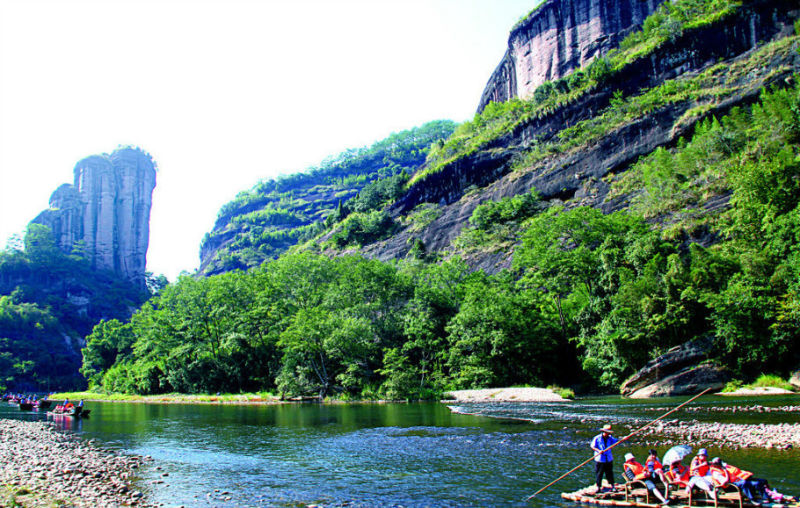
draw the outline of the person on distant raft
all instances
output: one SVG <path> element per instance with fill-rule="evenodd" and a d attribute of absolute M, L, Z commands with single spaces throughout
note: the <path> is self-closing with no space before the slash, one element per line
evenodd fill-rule
<path fill-rule="evenodd" d="M 597 492 L 609 491 L 615 489 L 613 470 L 613 457 L 612 452 L 608 449 L 619 441 L 611 435 L 613 431 L 610 424 L 606 424 L 600 429 L 601 433 L 594 437 L 590 444 L 591 449 L 595 452 L 594 461 L 595 459 L 595 473 Z M 609 489 L 602 490 L 602 479 L 605 474 L 607 481 L 611 486 Z"/>
<path fill-rule="evenodd" d="M 654 494 L 656 498 L 660 500 L 663 505 L 670 505 L 672 501 L 664 497 L 656 487 L 654 481 L 660 477 L 654 472 L 635 460 L 635 456 L 631 453 L 625 454 L 625 462 L 623 465 L 623 473 L 629 482 L 636 480 L 643 482 L 648 490 Z"/>

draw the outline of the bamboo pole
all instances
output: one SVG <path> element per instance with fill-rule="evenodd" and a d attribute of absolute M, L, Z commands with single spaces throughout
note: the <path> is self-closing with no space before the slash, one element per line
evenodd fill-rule
<path fill-rule="evenodd" d="M 608 451 L 661 420 L 690 403 L 713 389 L 710 387 L 678 406 L 669 411 L 663 415 L 627 435 L 603 451 L 607 451 Z M 526 501 L 533 499 L 537 495 L 564 478 L 565 478 L 603 453 L 601 452 L 594 455 L 569 471 L 565 473 L 555 480 L 546 485 L 527 498 Z"/>

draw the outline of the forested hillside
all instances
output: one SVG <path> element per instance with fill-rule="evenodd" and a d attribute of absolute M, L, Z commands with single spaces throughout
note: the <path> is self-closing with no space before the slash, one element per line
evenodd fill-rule
<path fill-rule="evenodd" d="M 93 269 L 87 255 L 78 248 L 69 254 L 63 253 L 56 243 L 49 228 L 39 224 L 30 224 L 22 243 L 9 245 L 0 255 L 0 391 L 10 390 L 23 391 L 36 390 L 43 391 L 83 387 L 87 383 L 79 374 L 84 338 L 102 318 L 114 318 L 125 319 L 152 294 L 136 282 L 123 279 L 110 271 Z M 149 278 L 150 290 L 167 284 L 163 276 L 158 279 Z"/>
<path fill-rule="evenodd" d="M 660 353 L 696 338 L 709 338 L 708 361 L 727 376 L 745 381 L 762 372 L 785 376 L 800 365 L 800 149 L 799 10 L 790 2 L 676 0 L 666 3 L 615 51 L 555 83 L 546 83 L 530 97 L 492 105 L 428 150 L 426 165 L 405 183 L 393 176 L 374 183 L 391 190 L 361 209 L 359 198 L 343 201 L 304 245 L 252 269 L 199 278 L 183 277 L 146 303 L 129 322 L 103 321 L 88 338 L 83 371 L 97 389 L 142 393 L 276 390 L 283 395 L 408 398 L 433 397 L 450 388 L 561 384 L 585 391 L 617 391 L 624 380 Z"/>
<path fill-rule="evenodd" d="M 221 209 L 213 230 L 203 240 L 201 247 L 201 271 L 207 275 L 237 269 L 247 269 L 260 265 L 263 261 L 275 258 L 290 247 L 313 237 L 340 217 L 344 202 L 352 210 L 362 213 L 376 211 L 387 201 L 396 199 L 406 181 L 424 162 L 431 144 L 448 137 L 456 126 L 449 121 L 434 121 L 419 127 L 393 134 L 367 148 L 351 149 L 326 160 L 319 166 L 300 173 L 262 182 L 248 191 L 243 192 Z"/>

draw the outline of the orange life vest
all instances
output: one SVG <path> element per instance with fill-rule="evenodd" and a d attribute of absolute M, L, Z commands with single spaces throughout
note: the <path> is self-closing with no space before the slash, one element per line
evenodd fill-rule
<path fill-rule="evenodd" d="M 751 477 L 753 473 L 749 471 L 743 470 L 735 466 L 726 463 L 725 467 L 731 477 L 731 481 L 735 482 L 736 481 L 745 480 Z"/>
<path fill-rule="evenodd" d="M 643 479 L 648 476 L 644 466 L 638 462 L 634 460 L 624 462 L 623 467 L 624 471 L 630 471 L 634 474 L 634 479 Z"/>
<path fill-rule="evenodd" d="M 665 474 L 670 481 L 670 482 L 683 484 L 684 485 L 688 484 L 689 476 L 689 471 L 686 467 L 681 464 L 672 465 L 668 471 Z"/>
<path fill-rule="evenodd" d="M 709 467 L 709 473 L 712 482 L 714 486 L 718 487 L 722 487 L 726 485 L 731 481 L 731 477 L 728 471 L 723 467 L 711 464 Z"/>
<path fill-rule="evenodd" d="M 663 470 L 663 466 L 662 465 L 658 459 L 654 457 L 649 457 L 646 461 L 645 466 L 649 469 L 652 464 L 652 466 L 654 471 Z"/>
<path fill-rule="evenodd" d="M 690 474 L 693 476 L 707 476 L 709 469 L 709 464 L 706 459 L 704 462 L 699 459 L 700 455 L 693 458 L 690 467 Z"/>

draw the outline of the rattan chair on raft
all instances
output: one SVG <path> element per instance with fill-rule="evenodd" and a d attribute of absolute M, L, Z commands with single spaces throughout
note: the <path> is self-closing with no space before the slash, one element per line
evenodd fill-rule
<path fill-rule="evenodd" d="M 625 502 L 631 502 L 631 498 L 644 497 L 647 504 L 655 504 L 650 502 L 652 500 L 658 500 L 655 495 L 651 493 L 650 489 L 648 489 L 646 483 L 642 480 L 630 480 L 625 482 L 624 486 L 625 494 Z M 663 492 L 665 499 L 669 499 L 669 483 L 665 484 Z"/>
<path fill-rule="evenodd" d="M 712 500 L 705 491 L 695 486 L 689 491 L 688 506 L 694 506 L 693 501 L 702 501 L 704 505 L 712 505 L 716 508 L 718 508 L 721 500 L 724 501 L 723 505 L 727 506 L 738 503 L 738 508 L 743 508 L 743 493 L 739 487 L 731 483 L 728 483 L 722 486 L 714 486 L 713 491 L 715 496 Z M 697 497 L 694 496 L 695 490 L 702 492 L 702 497 Z"/>

